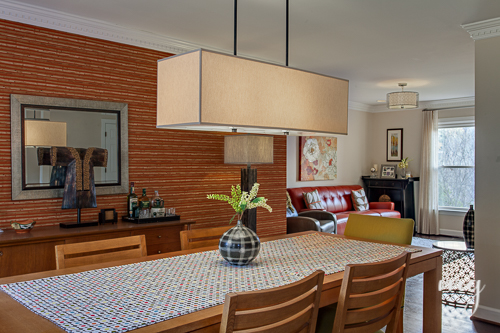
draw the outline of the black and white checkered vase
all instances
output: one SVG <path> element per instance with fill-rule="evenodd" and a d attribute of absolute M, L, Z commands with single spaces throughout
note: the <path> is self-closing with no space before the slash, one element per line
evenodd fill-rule
<path fill-rule="evenodd" d="M 260 240 L 256 233 L 242 224 L 239 220 L 237 225 L 224 233 L 219 242 L 219 251 L 222 257 L 231 264 L 236 265 L 246 265 L 256 258 L 260 250 Z"/>
<path fill-rule="evenodd" d="M 464 238 L 467 248 L 474 249 L 474 231 L 475 215 L 473 207 L 473 205 L 470 205 L 470 208 L 466 214 L 464 218 L 463 227 L 463 232 Z"/>

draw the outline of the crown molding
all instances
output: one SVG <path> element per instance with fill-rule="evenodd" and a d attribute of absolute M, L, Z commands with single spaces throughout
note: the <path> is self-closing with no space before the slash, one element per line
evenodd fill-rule
<path fill-rule="evenodd" d="M 94 20 L 41 7 L 7 0 L 0 0 L 0 18 L 7 20 L 70 33 L 141 47 L 178 54 L 200 48 L 200 46 L 189 43 L 179 40 L 142 31 L 118 26 L 102 21 Z"/>
<path fill-rule="evenodd" d="M 348 104 L 348 109 L 351 110 L 367 112 L 369 112 L 371 106 L 367 104 L 351 101 L 349 101 Z"/>
<path fill-rule="evenodd" d="M 438 100 L 428 101 L 420 101 L 418 109 L 434 109 L 451 108 L 461 108 L 468 107 L 475 108 L 475 96 L 470 97 L 458 98 Z M 369 106 L 368 112 L 374 113 L 385 112 L 403 112 L 408 111 L 408 109 L 404 110 L 396 109 L 388 109 L 385 104 L 383 105 Z"/>
<path fill-rule="evenodd" d="M 192 43 L 177 39 L 145 31 L 137 30 L 115 25 L 102 21 L 90 19 L 83 17 L 41 7 L 10 0 L 0 0 L 0 18 L 7 20 L 31 25 L 56 30 L 109 41 L 161 51 L 176 54 L 183 53 L 202 48 L 208 50 L 224 53 L 232 54 L 232 50 L 228 50 L 205 45 Z M 244 54 L 238 54 L 246 58 L 269 63 L 282 65 L 282 63 Z"/>
<path fill-rule="evenodd" d="M 461 25 L 461 27 L 467 31 L 474 40 L 479 40 L 494 37 L 500 37 L 500 18 L 490 19 L 473 23 Z"/>

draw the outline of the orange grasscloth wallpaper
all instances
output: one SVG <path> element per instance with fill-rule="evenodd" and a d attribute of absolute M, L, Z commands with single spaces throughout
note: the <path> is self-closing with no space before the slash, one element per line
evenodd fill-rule
<path fill-rule="evenodd" d="M 120 102 L 128 103 L 129 119 L 129 179 L 135 182 L 137 194 L 145 187 L 150 195 L 157 189 L 168 207 L 175 207 L 182 218 L 197 220 L 196 228 L 223 225 L 228 222 L 232 215 L 231 207 L 226 203 L 205 199 L 208 193 L 229 193 L 230 185 L 239 183 L 241 166 L 225 165 L 223 161 L 224 133 L 164 130 L 156 128 L 156 71 L 157 61 L 171 54 L 8 21 L 0 20 L 0 228 L 10 228 L 10 222 L 31 218 L 37 221 L 36 227 L 67 221 L 76 221 L 76 210 L 61 210 L 62 198 L 52 199 L 15 201 L 11 200 L 10 94 L 20 94 Z M 258 234 L 262 236 L 286 233 L 285 202 L 286 178 L 286 136 L 274 136 L 274 164 L 258 166 L 258 180 L 261 185 L 259 195 L 267 197 L 273 209 L 272 214 L 261 208 L 258 212 Z M 126 194 L 97 197 L 97 209 L 82 209 L 82 221 L 97 220 L 100 209 L 115 208 L 121 218 L 126 212 Z"/>

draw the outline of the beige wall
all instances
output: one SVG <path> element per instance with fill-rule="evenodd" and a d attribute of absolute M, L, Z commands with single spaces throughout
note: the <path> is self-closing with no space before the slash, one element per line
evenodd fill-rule
<path fill-rule="evenodd" d="M 476 113 L 475 117 L 476 131 L 476 185 L 475 248 L 476 280 L 480 280 L 485 287 L 479 298 L 479 307 L 474 315 L 480 318 L 500 323 L 500 285 L 499 281 L 500 273 L 500 217 L 497 206 L 500 199 L 500 179 L 498 175 L 500 171 L 500 132 L 499 128 L 500 122 L 500 95 L 497 90 L 500 85 L 500 36 L 476 41 L 475 46 L 475 83 Z"/>
<path fill-rule="evenodd" d="M 348 127 L 348 136 L 341 135 L 337 136 L 337 179 L 324 181 L 298 181 L 298 137 L 293 136 L 287 137 L 287 188 L 307 186 L 349 185 L 359 184 L 362 185 L 361 176 L 369 174 L 368 148 L 367 144 L 368 140 L 369 113 L 359 111 L 349 110 Z"/>
<path fill-rule="evenodd" d="M 368 144 L 369 148 L 369 165 L 378 164 L 380 169 L 380 164 L 396 164 L 399 162 L 388 162 L 386 157 L 387 143 L 387 129 L 403 128 L 403 157 L 409 157 L 411 161 L 409 164 L 409 168 L 413 176 L 419 176 L 420 166 L 421 143 L 422 113 L 418 108 L 417 110 L 393 111 L 374 113 L 370 113 L 369 140 Z"/>

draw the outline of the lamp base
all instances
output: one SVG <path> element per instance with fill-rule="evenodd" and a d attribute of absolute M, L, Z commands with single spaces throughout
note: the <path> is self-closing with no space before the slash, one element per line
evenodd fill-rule
<path fill-rule="evenodd" d="M 257 169 L 248 167 L 241 169 L 241 187 L 242 191 L 250 192 L 252 187 L 257 181 Z M 244 225 L 256 233 L 257 231 L 256 208 L 250 209 L 244 212 L 241 220 Z"/>

